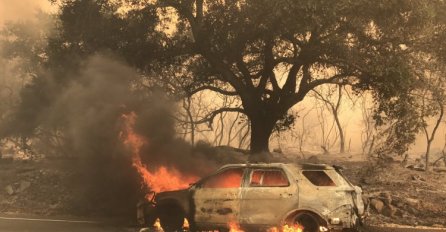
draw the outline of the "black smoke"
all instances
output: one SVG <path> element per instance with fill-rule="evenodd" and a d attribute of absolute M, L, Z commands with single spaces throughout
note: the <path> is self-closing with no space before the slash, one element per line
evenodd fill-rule
<path fill-rule="evenodd" d="M 131 152 L 123 143 L 121 136 L 123 123 L 122 115 L 133 111 L 138 115 L 134 130 L 147 141 L 141 152 L 142 160 L 150 171 L 162 166 L 176 170 L 185 175 L 203 176 L 211 172 L 223 164 L 243 161 L 243 157 L 229 149 L 216 149 L 204 143 L 200 143 L 195 147 L 177 136 L 175 129 L 175 120 L 173 116 L 177 109 L 175 102 L 158 87 L 147 88 L 140 85 L 141 75 L 134 69 L 112 55 L 107 53 L 102 55 L 94 55 L 79 63 L 78 70 L 67 72 L 62 82 L 57 74 L 49 72 L 41 75 L 26 86 L 21 93 L 21 104 L 11 119 L 1 127 L 4 135 L 20 135 L 32 136 L 38 141 L 40 131 L 57 131 L 63 138 L 63 154 L 52 154 L 71 158 L 79 170 L 76 176 L 76 186 L 73 208 L 78 214 L 98 214 L 103 213 L 132 215 L 136 201 L 146 193 L 141 187 L 141 179 L 132 166 Z"/>

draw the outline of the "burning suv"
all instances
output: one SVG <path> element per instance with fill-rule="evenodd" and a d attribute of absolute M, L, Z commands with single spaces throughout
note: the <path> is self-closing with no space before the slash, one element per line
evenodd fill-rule
<path fill-rule="evenodd" d="M 351 184 L 343 175 L 339 167 L 319 164 L 293 164 L 274 163 L 270 164 L 233 164 L 223 166 L 213 174 L 202 179 L 185 190 L 162 192 L 155 195 L 149 207 L 145 208 L 145 219 L 147 223 L 153 223 L 158 217 L 162 228 L 166 231 L 183 231 L 183 222 L 187 219 L 191 231 L 212 230 L 225 231 L 232 228 L 233 224 L 246 231 L 302 231 L 307 232 L 330 231 L 355 231 L 364 213 L 364 207 L 360 188 Z M 298 226 L 299 230 L 286 230 L 286 228 Z"/>

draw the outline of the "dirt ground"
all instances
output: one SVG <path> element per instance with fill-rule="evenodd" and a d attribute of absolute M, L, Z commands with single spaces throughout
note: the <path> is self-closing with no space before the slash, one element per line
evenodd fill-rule
<path fill-rule="evenodd" d="M 3 214 L 48 215 L 69 215 L 73 213 L 72 204 L 76 195 L 71 191 L 74 183 L 70 181 L 74 173 L 70 169 L 69 160 L 53 161 L 41 161 L 41 162 L 17 160 L 18 161 L 6 160 L 0 160 L 0 212 Z"/>
<path fill-rule="evenodd" d="M 353 183 L 362 187 L 365 200 L 368 205 L 369 211 L 368 223 L 376 225 L 385 224 L 393 224 L 413 226 L 446 227 L 446 173 L 433 171 L 429 172 L 419 171 L 407 168 L 397 161 L 388 160 L 384 162 L 374 161 L 355 161 L 349 156 L 334 158 L 324 157 L 328 163 L 336 164 L 345 167 L 344 173 Z"/>
<path fill-rule="evenodd" d="M 351 156 L 337 157 L 317 156 L 322 162 L 340 165 L 345 167 L 344 173 L 356 184 L 362 186 L 365 198 L 369 206 L 370 213 L 367 222 L 375 225 L 392 224 L 415 226 L 446 227 L 446 173 L 416 171 L 401 166 L 399 162 L 389 162 L 378 164 L 368 161 L 352 160 Z M 77 174 L 71 166 L 71 160 L 50 160 L 37 162 L 33 161 L 13 161 L 0 159 L 0 213 L 8 215 L 81 216 L 91 216 L 83 214 L 79 207 L 79 184 L 74 181 Z"/>

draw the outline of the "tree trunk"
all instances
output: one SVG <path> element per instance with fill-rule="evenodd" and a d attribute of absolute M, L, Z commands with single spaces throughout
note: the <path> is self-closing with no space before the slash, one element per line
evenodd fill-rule
<path fill-rule="evenodd" d="M 427 145 L 425 156 L 425 170 L 427 171 L 431 171 L 432 169 L 433 168 L 429 165 L 430 159 L 430 151 L 432 140 L 428 140 Z"/>
<path fill-rule="evenodd" d="M 193 116 L 191 110 L 191 99 L 189 96 L 186 101 L 185 99 L 183 103 L 183 107 L 186 111 L 188 118 L 189 124 L 190 122 L 190 129 L 191 129 L 190 133 L 191 145 L 194 146 L 195 144 L 195 125 Z M 186 133 L 187 131 L 187 125 L 186 127 Z"/>
<path fill-rule="evenodd" d="M 338 128 L 339 135 L 340 141 L 340 153 L 345 153 L 345 138 L 343 129 L 338 116 L 336 111 L 333 112 L 334 116 L 335 122 Z"/>
<path fill-rule="evenodd" d="M 270 137 L 276 121 L 265 118 L 258 117 L 260 118 L 255 118 L 251 119 L 251 145 L 250 149 L 252 154 L 255 154 L 265 152 L 269 152 L 269 139 Z"/>
<path fill-rule="evenodd" d="M 373 135 L 368 149 L 367 156 L 368 157 L 370 157 L 373 151 L 374 146 L 376 137 L 374 136 Z"/>

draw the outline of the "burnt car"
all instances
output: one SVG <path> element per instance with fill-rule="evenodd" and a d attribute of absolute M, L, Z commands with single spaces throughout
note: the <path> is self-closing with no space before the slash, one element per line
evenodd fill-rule
<path fill-rule="evenodd" d="M 226 231 L 232 223 L 236 223 L 245 231 L 265 231 L 271 228 L 281 228 L 285 225 L 293 226 L 297 224 L 303 227 L 303 232 L 336 231 L 355 231 L 364 215 L 364 205 L 361 194 L 361 188 L 355 186 L 346 179 L 338 167 L 320 164 L 296 164 L 271 163 L 267 164 L 234 164 L 223 166 L 213 174 L 202 179 L 188 188 L 183 190 L 157 193 L 146 212 L 146 222 L 153 223 L 155 218 L 159 218 L 161 226 L 165 231 L 182 231 L 184 219 L 188 219 L 190 231 L 213 230 Z"/>

